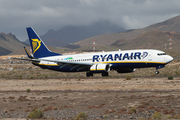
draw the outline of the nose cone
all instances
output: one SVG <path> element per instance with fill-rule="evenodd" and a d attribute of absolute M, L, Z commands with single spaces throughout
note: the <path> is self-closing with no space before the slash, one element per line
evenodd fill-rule
<path fill-rule="evenodd" d="M 172 57 L 168 55 L 167 55 L 166 59 L 166 63 L 171 63 L 169 62 L 173 61 L 173 57 Z"/>

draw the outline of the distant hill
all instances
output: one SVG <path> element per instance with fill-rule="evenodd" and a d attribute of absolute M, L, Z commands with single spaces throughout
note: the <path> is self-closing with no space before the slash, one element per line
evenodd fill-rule
<path fill-rule="evenodd" d="M 165 21 L 151 25 L 145 28 L 144 28 L 146 31 L 149 30 L 147 31 L 152 30 L 167 31 L 171 31 L 180 32 L 180 15 L 175 17 L 174 17 Z"/>
<path fill-rule="evenodd" d="M 162 50 L 164 47 L 165 41 L 167 41 L 171 35 L 173 40 L 175 39 L 174 44 L 176 40 L 177 44 L 179 39 L 180 25 L 180 16 L 176 16 L 168 20 L 155 24 L 149 26 L 141 29 L 129 30 L 128 30 L 125 32 L 116 33 L 103 35 L 93 37 L 74 43 L 74 45 L 85 46 L 93 45 L 92 44 L 92 42 L 95 38 L 96 42 L 96 46 L 99 46 L 106 45 L 104 46 L 113 45 L 120 48 L 121 49 L 143 48 L 155 48 L 156 46 L 157 50 L 160 44 Z"/>
<path fill-rule="evenodd" d="M 85 39 L 91 37 L 100 35 L 105 34 L 115 33 L 125 31 L 125 29 L 115 24 L 109 23 L 111 22 L 103 21 L 99 21 L 87 26 L 66 26 L 56 31 L 54 30 L 50 30 L 45 34 L 41 36 L 41 37 L 46 44 L 48 45 L 57 47 L 69 45 L 71 43 L 74 43 Z M 67 46 L 69 47 L 71 46 Z"/>
<path fill-rule="evenodd" d="M 121 49 L 156 49 L 163 50 L 164 52 L 165 48 L 165 42 L 166 44 L 166 48 L 169 49 L 169 40 L 171 36 L 173 41 L 172 43 L 173 45 L 173 49 L 176 50 L 180 50 L 180 46 L 179 48 L 180 42 L 180 33 L 176 32 L 163 31 L 159 31 L 155 30 L 153 31 L 148 31 L 143 33 L 137 37 L 133 39 L 129 40 L 119 40 L 112 44 L 112 46 L 115 46 Z"/>
<path fill-rule="evenodd" d="M 20 49 L 23 49 L 24 45 L 25 47 L 26 45 L 18 40 L 15 35 L 11 34 L 12 33 L 7 34 L 3 33 L 0 33 L 0 44 L 1 42 L 0 47 L 0 55 L 5 55 L 13 53 L 14 54 L 20 54 L 16 52 Z"/>
<path fill-rule="evenodd" d="M 172 43 L 173 45 L 173 50 L 180 50 L 180 16 L 177 16 L 162 22 L 151 25 L 141 29 L 130 30 L 124 31 L 123 27 L 122 30 L 123 32 L 118 31 L 122 28 L 108 22 L 95 23 L 88 26 L 69 26 L 63 27 L 63 28 L 56 31 L 52 30 L 49 30 L 45 35 L 41 36 L 45 43 L 51 45 L 49 46 L 54 46 L 54 44 L 56 44 L 55 46 L 66 46 L 66 48 L 60 48 L 51 47 L 49 48 L 53 51 L 59 52 L 70 52 L 71 50 L 70 48 L 81 51 L 85 50 L 91 51 L 92 49 L 92 43 L 94 39 L 96 41 L 96 45 L 98 50 L 117 50 L 118 48 L 123 50 L 128 49 L 141 49 L 139 48 L 148 49 L 159 49 L 164 51 L 165 43 L 167 44 L 167 50 L 168 48 L 168 39 L 171 37 L 173 41 Z M 8 33 L 10 34 L 0 33 L 0 55 L 15 54 L 24 54 L 23 47 L 27 45 L 25 44 L 24 44 L 17 39 L 14 34 Z M 87 38 L 81 41 L 77 41 L 80 39 L 83 39 L 83 37 L 87 37 Z M 88 38 L 89 34 L 90 35 L 94 36 Z M 73 40 L 77 40 L 74 44 L 73 41 Z M 95 34 L 101 34 L 99 35 L 95 36 L 97 35 Z M 73 43 L 73 44 L 67 44 L 69 43 Z"/>

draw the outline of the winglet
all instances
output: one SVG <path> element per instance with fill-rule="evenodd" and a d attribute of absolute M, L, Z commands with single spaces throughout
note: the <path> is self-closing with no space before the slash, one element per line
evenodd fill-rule
<path fill-rule="evenodd" d="M 24 49 L 28 57 L 32 59 L 33 58 L 31 54 L 27 51 L 26 47 L 24 47 Z"/>

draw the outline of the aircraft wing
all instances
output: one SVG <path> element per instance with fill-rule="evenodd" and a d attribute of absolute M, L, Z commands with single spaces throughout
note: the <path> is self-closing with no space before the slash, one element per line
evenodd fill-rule
<path fill-rule="evenodd" d="M 54 62 L 61 65 L 62 64 L 66 64 L 79 65 L 91 66 L 93 64 L 91 63 L 86 63 L 80 62 L 82 63 L 78 62 L 70 62 L 58 60 L 54 60 L 44 59 L 39 59 L 37 60 L 44 61 Z"/>
<path fill-rule="evenodd" d="M 35 62 L 45 61 L 54 62 L 60 65 L 62 64 L 66 64 L 79 65 L 83 65 L 90 66 L 93 64 L 91 63 L 84 63 L 70 62 L 58 60 L 54 60 L 44 59 L 34 59 L 36 58 L 32 59 L 28 59 L 18 58 L 11 58 L 14 59 L 19 60 L 23 60 Z"/>
<path fill-rule="evenodd" d="M 82 63 L 78 62 L 80 63 L 76 62 L 72 62 L 66 61 L 56 60 L 42 59 L 37 59 L 39 60 L 53 62 L 58 63 L 56 64 L 61 65 L 60 69 L 64 68 L 66 66 L 71 66 L 71 69 L 69 70 L 72 70 L 78 67 L 78 70 L 76 71 L 84 70 L 82 69 L 90 68 L 91 65 L 92 67 L 92 63 L 86 63 L 80 62 Z"/>
<path fill-rule="evenodd" d="M 78 67 L 79 68 L 78 71 L 81 70 L 86 69 L 84 68 L 88 68 L 93 65 L 91 64 L 93 63 L 86 63 L 80 62 L 82 63 L 74 62 L 70 62 L 58 60 L 54 60 L 44 59 L 34 59 L 36 58 L 31 59 L 27 59 L 17 58 L 12 58 L 18 60 L 23 60 L 35 62 L 45 61 L 54 62 L 58 64 L 59 65 L 61 65 L 60 69 L 64 68 L 66 66 L 71 66 L 71 70 L 72 70 Z"/>

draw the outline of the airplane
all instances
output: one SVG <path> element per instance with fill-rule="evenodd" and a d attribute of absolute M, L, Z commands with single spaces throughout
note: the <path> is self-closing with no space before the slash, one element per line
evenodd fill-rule
<path fill-rule="evenodd" d="M 156 74 L 160 74 L 159 73 L 158 69 L 165 67 L 165 65 L 173 61 L 173 58 L 165 53 L 165 52 L 159 50 L 149 49 L 126 50 L 121 51 L 121 50 L 117 51 L 103 52 L 96 52 L 92 53 L 80 54 L 64 55 L 56 53 L 50 51 L 34 30 L 32 27 L 27 27 L 27 32 L 32 51 L 32 55 L 28 52 L 26 48 L 24 48 L 26 53 L 29 58 L 30 59 L 22 59 L 20 60 L 25 60 L 32 61 L 32 64 L 40 67 L 44 69 L 48 69 L 63 72 L 86 72 L 86 76 L 89 77 L 96 73 L 101 73 L 103 78 L 104 77 L 109 75 L 107 74 L 112 70 L 116 70 L 118 74 L 119 73 L 127 73 L 134 72 L 136 68 L 142 68 L 155 67 L 156 69 Z"/>

